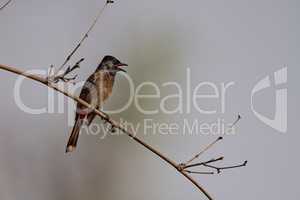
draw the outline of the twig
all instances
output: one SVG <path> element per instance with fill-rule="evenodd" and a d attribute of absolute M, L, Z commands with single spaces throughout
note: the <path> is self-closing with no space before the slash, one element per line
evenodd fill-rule
<path fill-rule="evenodd" d="M 68 82 L 76 79 L 77 75 L 74 76 L 70 78 L 66 77 L 68 75 L 75 70 L 75 69 L 80 68 L 80 63 L 84 61 L 84 58 L 83 58 L 81 59 L 77 62 L 76 63 L 73 67 L 69 66 L 65 71 L 63 74 L 56 76 L 52 76 L 52 72 L 51 70 L 53 69 L 52 65 L 50 69 L 50 75 L 47 77 L 48 81 L 51 81 L 55 83 L 58 83 L 60 80 L 64 82 Z"/>
<path fill-rule="evenodd" d="M 12 0 L 8 0 L 4 5 L 0 7 L 0 12 L 2 10 L 12 2 Z"/>
<path fill-rule="evenodd" d="M 189 164 L 195 160 L 196 159 L 200 157 L 200 155 L 201 155 L 207 151 L 211 148 L 218 142 L 224 139 L 222 138 L 224 137 L 220 137 L 218 138 L 210 144 L 197 154 L 189 160 L 187 162 L 183 163 L 180 164 L 180 168 L 185 169 L 188 165 L 189 167 L 188 163 Z M 238 117 L 235 121 L 231 126 L 232 127 L 233 127 L 240 121 L 241 117 L 239 114 Z M 199 162 L 198 164 L 200 164 Z"/>
<path fill-rule="evenodd" d="M 59 71 L 63 69 L 66 64 L 68 63 L 72 56 L 73 56 L 83 43 L 88 37 L 90 33 L 93 29 L 102 15 L 104 11 L 108 4 L 111 4 L 115 2 L 107 0 L 105 4 L 99 12 L 91 25 L 88 30 L 84 35 L 80 41 L 77 45 L 66 58 L 64 62 L 58 69 L 55 73 L 54 76 L 56 76 L 59 72 Z"/>
<path fill-rule="evenodd" d="M 211 168 L 217 170 L 218 175 L 223 170 L 236 168 L 245 167 L 247 165 L 248 161 L 244 161 L 244 163 L 239 165 L 230 166 L 226 167 L 218 167 L 206 164 L 203 164 L 203 166 Z"/>
<path fill-rule="evenodd" d="M 220 171 L 221 170 L 232 169 L 234 168 L 245 167 L 248 163 L 248 161 L 244 161 L 244 163 L 240 165 L 231 166 L 227 167 L 218 167 Z"/>
<path fill-rule="evenodd" d="M 186 172 L 190 174 L 194 174 L 207 175 L 213 175 L 216 173 L 212 172 L 200 172 L 196 171 L 184 170 Z"/>
<path fill-rule="evenodd" d="M 200 155 L 201 155 L 211 148 L 219 141 L 223 139 L 223 137 L 220 137 L 218 138 L 197 154 L 192 158 L 186 162 L 184 163 L 179 164 L 179 169 L 186 172 L 196 174 L 208 174 L 206 173 L 201 172 L 186 170 L 189 168 L 197 167 L 198 166 L 202 166 L 210 168 L 217 170 L 218 175 L 221 171 L 222 170 L 241 167 L 246 166 L 247 162 L 246 160 L 244 163 L 245 164 L 232 166 L 226 167 L 218 167 L 210 165 L 208 164 L 213 163 L 220 161 L 224 159 L 224 157 L 220 157 L 216 159 L 212 159 L 208 161 L 204 162 L 197 163 L 193 164 L 189 164 L 191 163 L 196 159 L 200 157 Z M 241 117 L 239 114 L 238 117 L 231 126 L 232 127 L 233 127 L 238 123 L 241 118 Z"/>
<path fill-rule="evenodd" d="M 237 119 L 236 120 L 231 126 L 232 127 L 234 127 L 241 119 L 241 115 L 239 114 Z"/>
<path fill-rule="evenodd" d="M 198 166 L 204 166 L 206 164 L 212 163 L 220 161 L 224 159 L 224 157 L 219 157 L 221 158 L 213 159 L 212 159 L 208 161 L 194 164 L 184 166 L 184 170 L 185 169 Z"/>
<path fill-rule="evenodd" d="M 224 157 L 220 157 L 216 159 L 212 159 L 208 161 L 194 164 L 188 165 L 183 167 L 183 170 L 189 173 L 200 174 L 202 174 L 202 172 L 190 171 L 186 169 L 195 167 L 202 166 L 209 168 L 211 168 L 217 170 L 218 175 L 223 170 L 237 168 L 246 166 L 247 165 L 247 161 L 240 165 L 236 165 L 225 167 L 217 167 L 210 164 L 213 163 L 220 161 L 224 159 Z M 203 174 L 207 174 L 205 171 Z"/>
<path fill-rule="evenodd" d="M 89 104 L 78 97 L 71 94 L 57 87 L 56 85 L 49 83 L 47 79 L 36 75 L 29 74 L 24 71 L 20 70 L 16 68 L 0 64 L 0 69 L 14 73 L 28 78 L 35 81 L 39 82 L 56 91 L 63 94 L 68 97 L 88 108 L 108 123 L 113 127 L 120 130 L 135 141 L 156 155 L 174 168 L 181 174 L 186 178 L 204 194 L 209 200 L 213 200 L 213 199 L 209 193 L 198 183 L 185 171 L 181 169 L 177 163 L 166 156 L 159 151 L 154 148 L 137 137 L 132 132 L 128 131 L 122 126 L 118 123 L 110 118 L 107 114 L 97 109 L 96 109 Z"/>
<path fill-rule="evenodd" d="M 192 158 L 186 162 L 181 165 L 187 166 L 185 165 L 187 165 L 196 159 L 201 155 L 211 148 L 212 147 L 218 142 L 224 138 L 222 137 L 220 137 L 218 138 L 206 147 Z"/>

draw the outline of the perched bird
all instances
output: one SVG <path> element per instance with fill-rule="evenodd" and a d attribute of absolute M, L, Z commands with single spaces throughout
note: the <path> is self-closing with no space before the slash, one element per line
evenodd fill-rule
<path fill-rule="evenodd" d="M 90 104 L 97 109 L 101 107 L 111 94 L 113 87 L 116 74 L 120 71 L 127 72 L 120 67 L 129 66 L 121 62 L 113 56 L 105 56 L 93 74 L 91 74 L 89 78 L 85 82 L 80 94 L 80 98 Z M 78 102 L 76 112 L 75 123 L 68 141 L 66 148 L 66 153 L 74 151 L 76 147 L 79 136 L 80 130 L 85 120 L 86 120 L 88 127 L 96 116 L 96 114 L 86 107 L 79 103 Z"/>

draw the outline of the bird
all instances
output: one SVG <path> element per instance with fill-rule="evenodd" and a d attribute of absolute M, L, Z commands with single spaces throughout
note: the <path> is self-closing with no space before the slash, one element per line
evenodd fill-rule
<path fill-rule="evenodd" d="M 102 60 L 96 69 L 94 73 L 93 72 L 85 82 L 82 88 L 80 93 L 79 98 L 85 101 L 97 109 L 101 108 L 106 100 L 111 96 L 115 79 L 117 73 L 121 71 L 127 73 L 122 67 L 129 66 L 126 64 L 121 62 L 116 58 L 110 55 L 106 55 Z M 66 153 L 73 152 L 76 148 L 80 132 L 82 126 L 85 121 L 88 127 L 96 116 L 96 115 L 92 110 L 79 103 L 77 105 L 75 119 L 75 123 L 71 132 L 66 148 Z"/>

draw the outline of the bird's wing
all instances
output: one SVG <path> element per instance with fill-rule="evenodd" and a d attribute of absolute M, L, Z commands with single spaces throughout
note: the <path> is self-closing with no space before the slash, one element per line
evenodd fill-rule
<path fill-rule="evenodd" d="M 95 98 L 93 94 L 96 89 L 95 86 L 94 81 L 95 83 L 94 77 L 92 74 L 87 80 L 81 90 L 79 98 L 85 101 L 90 104 L 94 101 L 93 98 Z M 79 103 L 77 105 L 77 114 L 81 113 L 78 111 L 83 110 L 86 108 L 86 107 Z"/>

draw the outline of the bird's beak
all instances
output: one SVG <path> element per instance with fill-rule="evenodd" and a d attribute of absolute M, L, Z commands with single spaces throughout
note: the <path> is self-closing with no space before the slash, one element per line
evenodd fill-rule
<path fill-rule="evenodd" d="M 124 67 L 128 66 L 128 65 L 124 63 L 119 63 L 121 64 L 115 65 L 115 67 L 118 71 L 122 71 L 126 73 L 126 72 L 127 71 L 122 68 L 120 67 Z"/>

